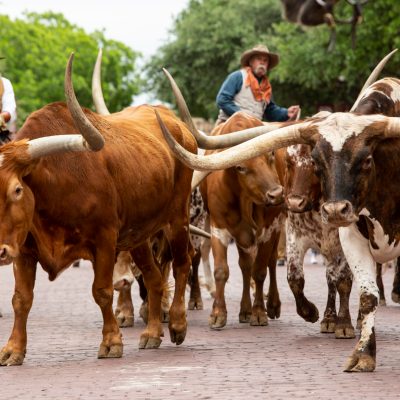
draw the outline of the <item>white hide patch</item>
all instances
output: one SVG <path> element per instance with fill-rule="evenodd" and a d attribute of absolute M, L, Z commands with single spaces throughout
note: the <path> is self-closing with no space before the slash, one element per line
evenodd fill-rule
<path fill-rule="evenodd" d="M 398 83 L 399 82 L 394 81 L 390 78 L 385 78 L 380 80 L 376 83 L 372 84 L 364 93 L 361 100 L 365 98 L 374 93 L 379 93 L 395 102 L 400 101 L 400 87 Z M 390 94 L 391 95 L 388 95 L 382 91 L 377 88 L 383 84 L 389 86 L 392 90 Z"/>
<path fill-rule="evenodd" d="M 367 126 L 374 122 L 381 121 L 388 117 L 377 115 L 358 116 L 351 113 L 335 113 L 321 121 L 314 124 L 318 127 L 321 135 L 327 142 L 331 144 L 333 151 L 340 151 L 343 147 L 344 143 L 352 136 L 358 136 L 364 129 Z"/>
<path fill-rule="evenodd" d="M 300 154 L 301 146 L 303 145 L 292 145 L 287 148 L 287 152 L 289 156 L 293 161 L 297 167 L 308 166 L 312 165 L 312 158 L 308 156 L 304 156 Z"/>
<path fill-rule="evenodd" d="M 257 239 L 257 243 L 264 243 L 270 240 L 273 233 L 278 232 L 282 229 L 284 220 L 285 220 L 285 216 L 281 212 L 278 217 L 277 217 L 273 220 L 272 224 L 269 225 L 268 228 L 263 228 L 261 234 Z"/>
<path fill-rule="evenodd" d="M 378 298 L 379 296 L 379 291 L 376 282 L 376 263 L 371 253 L 369 240 L 363 237 L 359 231 L 356 224 L 354 223 L 347 227 L 339 227 L 339 236 L 343 251 L 349 265 L 352 271 L 359 290 L 359 294 L 364 293 L 371 294 Z"/>
<path fill-rule="evenodd" d="M 373 225 L 374 231 L 374 235 L 373 239 L 375 243 L 378 247 L 378 249 L 373 248 L 370 243 L 370 250 L 373 257 L 376 262 L 380 263 L 384 263 L 392 260 L 399 256 L 400 256 L 400 242 L 396 245 L 395 241 L 390 243 L 389 235 L 385 233 L 383 228 L 381 224 L 375 219 L 370 216 L 370 212 L 364 208 L 360 213 L 360 215 L 364 215 L 370 220 Z"/>
<path fill-rule="evenodd" d="M 2 154 L 0 154 L 0 166 L 1 168 L 4 160 L 4 155 Z"/>
<path fill-rule="evenodd" d="M 232 237 L 228 230 L 226 229 L 220 229 L 213 226 L 211 226 L 211 235 L 215 237 L 226 247 L 228 247 L 229 244 L 232 238 Z"/>

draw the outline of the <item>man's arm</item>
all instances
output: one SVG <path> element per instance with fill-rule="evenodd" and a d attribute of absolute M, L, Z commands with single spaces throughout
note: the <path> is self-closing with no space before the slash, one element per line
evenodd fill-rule
<path fill-rule="evenodd" d="M 277 105 L 272 101 L 270 101 L 270 102 L 267 106 L 264 112 L 263 119 L 264 120 L 270 122 L 280 122 L 287 121 L 289 117 L 287 108 L 281 107 Z"/>
<path fill-rule="evenodd" d="M 235 95 L 239 92 L 241 88 L 243 83 L 243 78 L 240 70 L 232 73 L 228 76 L 222 85 L 217 95 L 216 101 L 219 109 L 221 109 L 229 116 L 230 116 L 241 109 L 233 102 Z"/>

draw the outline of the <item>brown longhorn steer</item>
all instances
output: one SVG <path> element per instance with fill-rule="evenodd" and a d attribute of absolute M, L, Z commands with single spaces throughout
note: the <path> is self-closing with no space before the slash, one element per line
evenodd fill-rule
<path fill-rule="evenodd" d="M 214 172 L 200 186 L 205 204 L 210 216 L 211 232 L 211 244 L 214 261 L 214 275 L 216 286 L 216 293 L 209 322 L 210 328 L 219 329 L 225 326 L 227 319 L 227 312 L 224 294 L 224 288 L 229 276 L 229 269 L 227 261 L 227 248 L 231 239 L 235 240 L 239 255 L 239 263 L 243 277 L 243 288 L 239 319 L 243 323 L 248 322 L 252 325 L 267 325 L 268 322 L 263 299 L 263 288 L 268 266 L 270 271 L 270 284 L 267 303 L 267 313 L 270 318 L 278 318 L 280 314 L 280 302 L 276 279 L 276 264 L 278 239 L 284 218 L 283 209 L 283 188 L 277 171 L 273 153 L 269 152 L 264 155 L 245 161 L 225 170 Z M 213 131 L 212 135 L 224 135 L 239 130 L 262 125 L 262 122 L 239 111 Z M 255 298 L 252 306 L 250 295 L 250 277 L 254 279 L 256 285 Z"/>
<path fill-rule="evenodd" d="M 149 292 L 149 322 L 140 339 L 139 348 L 154 348 L 160 346 L 162 331 L 160 317 L 161 295 L 161 274 L 154 262 L 148 239 L 163 227 L 168 227 L 176 281 L 174 298 L 170 313 L 169 328 L 172 342 L 183 343 L 187 327 L 185 312 L 184 295 L 190 264 L 190 257 L 188 204 L 191 188 L 192 171 L 175 158 L 164 141 L 152 106 L 131 107 L 110 116 L 102 116 L 80 108 L 73 93 L 71 78 L 72 58 L 66 72 L 66 94 L 68 107 L 63 103 L 50 104 L 32 114 L 19 131 L 15 141 L 0 147 L 0 260 L 2 265 L 14 261 L 15 287 L 13 302 L 15 321 L 9 341 L 0 352 L 0 365 L 17 365 L 22 363 L 26 352 L 27 335 L 26 328 L 28 315 L 32 305 L 36 268 L 38 261 L 52 281 L 76 259 L 83 258 L 93 261 L 94 277 L 92 293 L 103 314 L 103 337 L 97 357 L 122 357 L 121 335 L 112 310 L 113 289 L 112 276 L 116 252 L 122 250 L 130 250 L 132 256 L 142 273 Z M 177 140 L 192 153 L 197 151 L 196 143 L 186 126 L 166 108 L 156 107 Z M 84 142 L 78 132 L 89 138 L 100 137 L 93 147 Z M 94 147 L 98 151 L 103 145 L 103 135 L 106 145 L 97 153 L 88 152 L 74 153 Z M 45 149 L 43 143 L 51 142 Z"/>
<path fill-rule="evenodd" d="M 375 316 L 379 298 L 379 292 L 376 282 L 376 262 L 383 263 L 391 260 L 400 255 L 400 190 L 400 118 L 387 116 L 380 114 L 362 115 L 364 103 L 363 98 L 357 100 L 351 112 L 322 115 L 262 135 L 221 152 L 205 156 L 190 154 L 183 149 L 163 127 L 164 136 L 176 155 L 190 167 L 205 170 L 217 170 L 234 166 L 271 150 L 299 143 L 311 145 L 316 175 L 320 178 L 324 202 L 321 207 L 322 221 L 339 228 L 339 236 L 343 251 L 351 269 L 359 291 L 362 320 L 361 336 L 345 367 L 345 371 L 358 372 L 374 371 L 376 363 Z M 400 115 L 400 80 L 393 78 L 387 78 L 374 84 L 364 92 L 364 96 L 381 107 L 387 101 L 386 110 L 392 110 L 392 115 Z M 372 91 L 376 93 L 373 98 L 368 94 Z"/>
<path fill-rule="evenodd" d="M 319 178 L 315 176 L 310 146 L 304 145 L 295 145 L 287 148 L 286 159 L 285 190 L 288 213 L 286 224 L 286 238 L 287 276 L 290 287 L 294 295 L 298 314 L 308 322 L 317 322 L 319 315 L 317 307 L 307 299 L 304 293 L 304 287 L 305 281 L 303 267 L 304 255 L 309 248 L 319 249 L 327 261 L 326 270 L 326 275 L 328 286 L 328 298 L 323 320 L 320 325 L 321 333 L 328 333 L 335 332 L 336 338 L 354 338 L 355 334 L 349 311 L 349 300 L 352 284 L 352 273 L 347 263 L 341 247 L 337 228 L 322 223 L 320 212 L 320 206 L 322 202 Z M 338 315 L 336 311 L 336 290 L 340 297 L 340 307 Z"/>

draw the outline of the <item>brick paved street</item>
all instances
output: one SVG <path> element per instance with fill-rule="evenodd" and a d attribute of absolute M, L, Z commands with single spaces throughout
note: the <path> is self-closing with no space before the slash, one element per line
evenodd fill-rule
<path fill-rule="evenodd" d="M 85 261 L 80 268 L 69 268 L 54 282 L 49 282 L 44 272 L 39 267 L 33 307 L 28 322 L 28 350 L 23 367 L 0 367 L 1 399 L 119 399 L 123 398 L 142 399 L 222 399 L 265 398 L 272 399 L 398 399 L 400 391 L 400 306 L 393 304 L 390 298 L 393 270 L 388 270 L 384 276 L 388 306 L 379 308 L 377 319 L 377 344 L 378 348 L 377 371 L 371 374 L 348 374 L 342 372 L 344 363 L 356 340 L 336 340 L 332 334 L 319 334 L 319 323 L 311 324 L 304 322 L 296 313 L 293 298 L 286 281 L 286 268 L 277 268 L 282 305 L 281 319 L 270 321 L 268 327 L 253 327 L 237 322 L 241 289 L 241 276 L 233 247 L 230 251 L 231 276 L 227 286 L 228 324 L 223 331 L 209 331 L 208 318 L 212 301 L 203 289 L 205 311 L 188 311 L 189 327 L 185 342 L 178 347 L 170 342 L 167 325 L 163 342 L 158 350 L 137 350 L 138 340 L 144 325 L 135 312 L 135 328 L 123 328 L 124 354 L 122 359 L 100 360 L 96 358 L 101 336 L 101 314 L 91 295 L 92 267 Z M 11 266 L 0 268 L 0 307 L 4 315 L 0 320 L 0 332 L 1 346 L 5 343 L 10 333 L 13 321 L 11 302 L 13 279 Z M 322 315 L 326 297 L 325 269 L 320 265 L 306 265 L 306 294 L 318 307 Z M 351 298 L 353 324 L 357 314 L 357 298 L 354 290 Z M 139 297 L 135 286 L 135 310 L 139 310 Z"/>

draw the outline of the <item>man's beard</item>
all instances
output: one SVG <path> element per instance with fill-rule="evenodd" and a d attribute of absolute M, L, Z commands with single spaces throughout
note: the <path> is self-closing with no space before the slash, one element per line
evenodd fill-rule
<path fill-rule="evenodd" d="M 257 76 L 261 76 L 266 74 L 267 70 L 264 66 L 259 66 L 255 69 L 255 73 Z"/>

